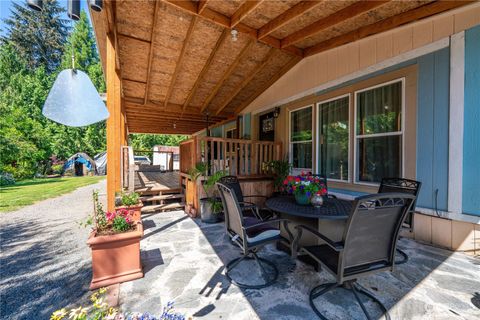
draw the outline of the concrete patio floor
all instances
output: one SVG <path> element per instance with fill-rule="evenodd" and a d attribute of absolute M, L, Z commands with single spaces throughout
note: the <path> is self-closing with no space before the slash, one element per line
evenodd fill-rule
<path fill-rule="evenodd" d="M 310 266 L 293 260 L 286 254 L 269 245 L 259 254 L 274 262 L 278 266 L 280 273 L 277 284 L 261 290 L 244 290 L 230 284 L 224 276 L 224 264 L 239 255 L 240 251 L 230 243 L 225 235 L 223 223 L 209 225 L 189 218 L 182 212 L 168 212 L 143 215 L 145 234 L 141 244 L 145 278 L 121 284 L 120 289 L 120 307 L 125 310 L 136 311 L 148 311 L 154 314 L 159 314 L 163 305 L 170 301 L 175 301 L 175 310 L 197 319 L 317 319 L 308 303 L 308 293 L 312 287 L 322 283 L 333 281 L 333 277 L 325 271 L 318 273 Z M 393 319 L 480 319 L 480 258 L 456 253 L 420 244 L 412 240 L 402 239 L 399 246 L 410 255 L 410 261 L 406 264 L 398 266 L 394 273 L 384 272 L 361 279 L 360 283 L 376 295 L 387 307 Z M 352 295 L 340 289 L 317 300 L 317 305 L 330 319 L 363 319 L 362 310 L 355 304 Z M 247 262 L 241 267 L 245 276 L 252 279 L 257 276 L 256 267 Z M 367 304 L 375 318 L 379 318 L 380 313 L 373 304 Z"/>

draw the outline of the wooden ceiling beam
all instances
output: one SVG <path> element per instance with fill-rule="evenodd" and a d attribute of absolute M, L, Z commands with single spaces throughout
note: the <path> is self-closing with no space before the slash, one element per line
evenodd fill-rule
<path fill-rule="evenodd" d="M 309 56 L 337 47 L 347 43 L 359 40 L 367 37 L 371 35 L 391 30 L 399 26 L 421 19 L 443 12 L 463 6 L 472 3 L 472 1 L 436 1 L 391 17 L 369 25 L 360 28 L 353 31 L 328 40 L 324 41 L 313 46 L 305 49 L 305 55 Z"/>
<path fill-rule="evenodd" d="M 226 38 L 227 34 L 227 30 L 225 28 L 222 33 L 218 39 L 214 47 L 209 56 L 200 73 L 195 82 L 193 87 L 190 91 L 185 102 L 184 103 L 181 110 L 185 110 L 186 107 L 190 104 L 191 100 L 195 94 L 205 74 L 208 70 L 214 58 L 217 53 L 219 48 Z"/>
<path fill-rule="evenodd" d="M 306 0 L 308 1 L 303 1 L 297 4 L 267 23 L 258 30 L 258 39 L 262 39 L 269 35 L 283 26 L 294 19 L 298 17 L 317 6 L 324 1 L 313 0 Z"/>
<path fill-rule="evenodd" d="M 207 5 L 209 1 L 210 0 L 199 0 L 198 3 L 197 9 L 197 13 L 200 14 L 203 12 Z"/>
<path fill-rule="evenodd" d="M 151 79 L 151 71 L 153 62 L 154 48 L 155 45 L 154 40 L 154 33 L 156 29 L 158 18 L 158 12 L 160 5 L 158 1 L 156 1 L 155 4 L 152 29 L 150 36 L 150 47 L 148 59 L 147 76 L 147 80 L 145 88 L 144 99 L 144 105 L 147 103 L 148 99 L 150 85 Z"/>
<path fill-rule="evenodd" d="M 132 117 L 132 119 L 136 119 L 137 117 L 140 119 L 149 119 L 166 120 L 189 121 L 200 122 L 204 123 L 205 121 L 205 117 L 200 116 L 196 115 L 185 115 L 183 119 L 182 117 L 181 120 L 178 115 L 164 115 L 160 113 L 159 114 L 155 113 L 144 112 L 140 112 L 136 110 L 132 110 L 127 108 L 126 113 L 127 115 Z M 215 121 L 223 121 L 224 118 L 220 118 L 217 117 L 212 119 Z"/>
<path fill-rule="evenodd" d="M 245 86 L 249 84 L 254 77 L 261 71 L 262 71 L 265 66 L 269 61 L 275 53 L 275 49 L 271 48 L 264 59 L 260 64 L 260 65 L 253 70 L 242 82 L 230 96 L 224 101 L 220 107 L 215 113 L 217 115 L 221 113 L 225 108 L 238 94 Z"/>
<path fill-rule="evenodd" d="M 207 7 L 199 14 L 197 11 L 197 4 L 192 1 L 166 0 L 161 0 L 184 11 L 201 17 L 224 28 L 231 29 L 231 18 L 224 15 Z M 236 25 L 235 29 L 240 32 L 256 40 L 273 47 L 280 49 L 289 54 L 303 57 L 303 50 L 297 47 L 292 46 L 288 48 L 281 48 L 281 44 L 280 40 L 271 36 L 267 36 L 259 40 L 257 36 L 258 32 L 257 30 L 240 22 Z"/>
<path fill-rule="evenodd" d="M 262 93 L 266 90 L 272 85 L 281 77 L 298 63 L 301 59 L 297 57 L 293 57 L 287 64 L 264 85 L 260 87 L 246 100 L 242 102 L 242 104 L 235 109 L 235 113 L 237 114 L 243 110 L 245 108 L 252 102 Z"/>
<path fill-rule="evenodd" d="M 175 68 L 172 78 L 165 97 L 164 104 L 165 109 L 169 101 L 172 91 L 175 85 L 176 79 L 184 61 L 185 52 L 188 45 L 192 36 L 194 28 L 196 24 L 197 18 L 196 16 L 193 16 L 186 34 L 184 42 L 178 59 Z"/>
<path fill-rule="evenodd" d="M 202 106 L 200 111 L 203 112 L 209 105 L 212 100 L 218 92 L 222 86 L 224 82 L 233 72 L 240 62 L 246 55 L 248 51 L 252 46 L 254 42 L 250 40 L 248 40 L 247 44 L 243 47 L 242 51 L 237 56 L 230 66 L 228 67 L 226 71 L 222 76 L 222 77 L 218 82 L 207 98 Z"/>
<path fill-rule="evenodd" d="M 317 21 L 289 35 L 281 40 L 281 46 L 282 48 L 291 46 L 305 39 L 313 36 L 328 28 L 372 10 L 390 1 L 359 1 Z"/>
<path fill-rule="evenodd" d="M 247 0 L 234 12 L 231 18 L 230 28 L 234 28 L 253 11 L 263 2 L 263 0 L 259 0 L 255 1 Z"/>

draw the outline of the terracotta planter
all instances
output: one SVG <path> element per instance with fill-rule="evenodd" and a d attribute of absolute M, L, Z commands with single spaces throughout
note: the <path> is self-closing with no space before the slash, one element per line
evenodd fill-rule
<path fill-rule="evenodd" d="M 141 210 L 143 206 L 143 204 L 140 200 L 139 203 L 137 205 L 131 206 L 120 206 L 115 208 L 116 210 L 120 209 L 124 209 L 133 211 L 132 217 L 133 221 L 139 222 L 140 221 L 141 223 Z"/>
<path fill-rule="evenodd" d="M 118 283 L 129 281 L 143 277 L 143 273 L 140 258 L 140 241 L 143 235 L 143 225 L 139 222 L 135 231 L 112 235 L 96 236 L 96 232 L 92 232 L 87 242 L 91 249 L 92 253 L 92 280 L 89 288 L 92 290 Z"/>

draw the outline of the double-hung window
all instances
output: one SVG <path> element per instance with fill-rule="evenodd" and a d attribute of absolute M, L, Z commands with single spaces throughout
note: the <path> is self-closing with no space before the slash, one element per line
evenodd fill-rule
<path fill-rule="evenodd" d="M 318 172 L 327 178 L 342 181 L 349 181 L 349 141 L 350 137 L 349 124 L 349 106 L 350 94 L 325 101 L 317 104 L 318 130 L 319 137 L 318 150 Z"/>
<path fill-rule="evenodd" d="M 404 83 L 403 79 L 393 81 L 389 83 L 355 92 L 355 182 L 360 183 L 379 183 L 383 177 L 403 177 L 402 165 L 403 149 L 403 125 Z"/>
<path fill-rule="evenodd" d="M 313 106 L 309 106 L 290 112 L 290 154 L 292 166 L 294 169 L 307 170 L 312 170 L 312 112 Z"/>

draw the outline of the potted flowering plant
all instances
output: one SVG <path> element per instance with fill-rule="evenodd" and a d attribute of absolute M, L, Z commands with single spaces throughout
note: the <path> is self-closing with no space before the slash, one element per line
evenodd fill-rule
<path fill-rule="evenodd" d="M 143 273 L 140 258 L 140 241 L 143 235 L 143 227 L 140 221 L 135 221 L 132 216 L 132 211 L 124 208 L 118 209 L 112 212 L 105 212 L 101 204 L 98 200 L 98 192 L 94 191 L 93 195 L 94 205 L 94 213 L 86 223 L 93 226 L 90 236 L 87 242 L 91 249 L 92 253 L 92 280 L 90 285 L 90 289 L 94 289 L 143 277 Z"/>
<path fill-rule="evenodd" d="M 129 193 L 123 192 L 117 197 L 118 205 L 118 207 L 116 204 L 116 210 L 121 209 L 125 209 L 132 212 L 131 213 L 132 217 L 134 221 L 141 221 L 141 210 L 143 206 L 143 204 L 138 193 L 134 192 Z"/>
<path fill-rule="evenodd" d="M 306 205 L 310 203 L 310 199 L 314 196 L 323 196 L 327 194 L 327 189 L 325 183 L 319 177 L 308 174 L 302 172 L 301 175 L 295 176 L 288 176 L 284 181 L 284 185 L 285 189 L 289 194 L 293 194 L 297 203 L 302 205 Z"/>

